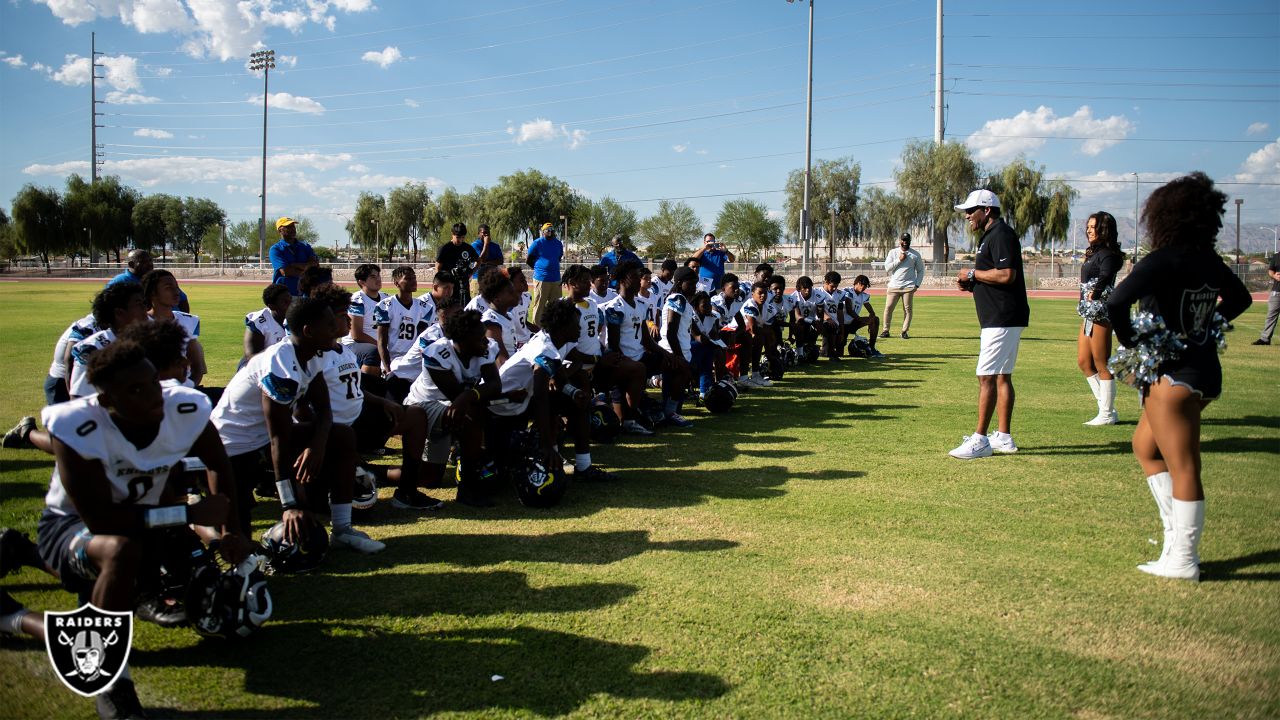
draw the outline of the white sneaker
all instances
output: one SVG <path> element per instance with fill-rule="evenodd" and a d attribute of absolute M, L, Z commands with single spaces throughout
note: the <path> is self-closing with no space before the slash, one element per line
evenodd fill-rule
<path fill-rule="evenodd" d="M 757 372 L 752 374 L 751 379 L 758 387 L 770 387 L 773 385 L 772 381 L 765 377 L 761 373 Z"/>
<path fill-rule="evenodd" d="M 986 436 L 975 435 L 966 436 L 961 445 L 949 452 L 950 455 L 958 459 L 973 459 L 985 457 L 990 457 L 993 453 L 991 444 Z"/>
<path fill-rule="evenodd" d="M 990 436 L 989 443 L 993 452 L 1003 454 L 1013 454 L 1018 452 L 1018 448 L 1012 438 L 1011 434 L 1004 433 L 997 431 Z"/>
<path fill-rule="evenodd" d="M 734 380 L 735 385 L 740 389 L 747 389 L 759 387 L 750 375 L 742 375 Z"/>
<path fill-rule="evenodd" d="M 377 553 L 385 549 L 385 544 L 372 539 L 365 533 L 349 526 L 344 528 L 334 528 L 331 535 L 330 542 L 331 546 L 345 546 L 362 553 L 369 554 Z"/>
<path fill-rule="evenodd" d="M 621 425 L 621 430 L 626 433 L 643 436 L 649 436 L 654 435 L 653 431 L 646 428 L 634 419 L 625 420 Z"/>

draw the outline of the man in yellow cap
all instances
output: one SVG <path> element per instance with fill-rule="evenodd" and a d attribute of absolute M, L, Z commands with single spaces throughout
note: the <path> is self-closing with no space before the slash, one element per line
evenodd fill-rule
<path fill-rule="evenodd" d="M 563 243 L 556 237 L 553 223 L 546 223 L 541 226 L 540 235 L 531 245 L 525 260 L 533 269 L 534 280 L 530 314 L 530 320 L 537 325 L 541 324 L 543 312 L 551 303 L 560 298 L 562 293 L 560 265 L 564 252 Z"/>
<path fill-rule="evenodd" d="M 270 248 L 269 254 L 273 269 L 272 282 L 285 285 L 293 296 L 299 296 L 298 280 L 307 267 L 318 265 L 318 258 L 310 245 L 297 239 L 296 221 L 288 217 L 280 217 L 276 222 L 275 227 L 281 239 Z"/>

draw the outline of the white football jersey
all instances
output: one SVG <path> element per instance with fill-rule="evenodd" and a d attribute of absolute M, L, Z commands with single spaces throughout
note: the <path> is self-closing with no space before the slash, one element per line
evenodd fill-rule
<path fill-rule="evenodd" d="M 246 314 L 245 319 L 245 325 L 250 331 L 263 337 L 265 348 L 278 343 L 286 337 L 287 333 L 281 322 L 277 321 L 270 309 L 265 308 Z"/>
<path fill-rule="evenodd" d="M 838 318 L 837 314 L 843 299 L 843 291 L 837 288 L 833 293 L 828 293 L 823 289 L 815 287 L 812 292 L 811 299 L 815 299 L 819 308 L 825 317 L 829 318 L 835 322 Z"/>
<path fill-rule="evenodd" d="M 491 303 L 478 294 L 464 306 L 464 311 L 473 310 L 482 314 L 491 307 Z"/>
<path fill-rule="evenodd" d="M 695 312 L 694 324 L 705 341 L 710 343 L 713 332 L 718 332 L 721 326 L 721 322 L 719 316 L 713 311 L 704 316 Z"/>
<path fill-rule="evenodd" d="M 322 373 L 328 388 L 333 421 L 337 424 L 352 425 L 361 413 L 364 401 L 364 394 L 361 387 L 359 363 L 350 349 L 340 344 L 337 348 L 325 351 L 320 355 L 324 361 Z"/>
<path fill-rule="evenodd" d="M 163 388 L 164 415 L 160 430 L 153 441 L 144 448 L 138 448 L 124 436 L 98 401 L 98 395 L 94 394 L 43 408 L 42 421 L 51 434 L 85 460 L 100 462 L 111 489 L 112 501 L 117 504 L 158 505 L 167 483 L 170 470 L 189 453 L 192 446 L 208 425 L 211 410 L 209 398 L 201 391 L 176 386 Z M 47 508 L 60 515 L 78 512 L 65 492 L 56 464 L 45 500 Z"/>
<path fill-rule="evenodd" d="M 487 325 L 495 325 L 501 328 L 504 349 L 508 357 L 513 356 L 519 347 L 515 328 L 517 323 L 506 313 L 499 312 L 496 307 L 490 306 L 482 312 L 482 322 Z"/>
<path fill-rule="evenodd" d="M 664 317 L 662 335 L 659 345 L 669 352 L 682 354 L 686 361 L 691 361 L 691 327 L 696 318 L 696 313 L 683 295 L 673 293 L 668 299 L 664 309 Z M 675 348 L 671 347 L 668 338 L 668 328 L 672 323 L 676 323 L 675 328 L 676 341 L 679 347 Z"/>
<path fill-rule="evenodd" d="M 514 307 L 510 314 L 516 323 L 516 334 L 518 342 L 522 346 L 530 340 L 532 335 L 528 320 L 529 310 L 531 303 L 531 294 L 528 292 L 522 292 L 519 303 Z"/>
<path fill-rule="evenodd" d="M 64 361 L 66 356 L 68 346 L 73 346 L 80 341 L 98 331 L 94 315 L 90 314 L 72 323 L 63 333 L 55 346 L 54 356 L 49 370 L 48 375 L 58 379 L 66 379 L 69 369 Z"/>
<path fill-rule="evenodd" d="M 596 306 L 602 306 L 620 295 L 618 293 L 614 288 L 606 288 L 606 292 L 602 295 L 597 293 L 594 289 L 590 290 L 588 297 L 598 305 Z"/>
<path fill-rule="evenodd" d="M 753 291 L 754 281 L 748 281 L 744 280 L 739 282 L 739 298 L 748 299 L 751 297 Z M 771 289 L 767 291 L 766 301 L 772 300 L 775 294 Z"/>
<path fill-rule="evenodd" d="M 745 321 L 749 317 L 756 325 L 769 322 L 768 311 L 754 300 L 754 297 L 745 301 L 742 306 L 740 311 Z M 767 307 L 768 302 L 764 303 Z"/>
<path fill-rule="evenodd" d="M 114 342 L 116 336 L 113 330 L 107 329 L 92 334 L 74 345 L 72 351 L 73 366 L 70 370 L 69 392 L 72 397 L 83 397 L 96 393 L 96 389 L 89 383 L 87 376 L 87 367 L 90 359 L 94 353 L 107 347 Z"/>
<path fill-rule="evenodd" d="M 255 356 L 232 377 L 212 414 L 212 420 L 230 457 L 262 448 L 270 442 L 262 400 L 264 394 L 273 402 L 292 408 L 308 391 L 312 382 L 324 369 L 325 359 L 321 356 L 304 360 L 298 357 L 296 344 L 285 341 L 269 347 Z"/>
<path fill-rule="evenodd" d="M 642 333 L 646 332 L 646 322 L 649 306 L 636 298 L 634 305 L 619 295 L 602 307 L 611 336 L 616 333 L 620 352 L 626 357 L 633 360 L 640 360 L 645 352 L 642 340 Z"/>
<path fill-rule="evenodd" d="M 200 333 L 200 320 L 199 316 L 175 310 L 173 311 L 174 319 L 186 332 L 189 339 L 195 339 L 199 337 Z"/>
<path fill-rule="evenodd" d="M 505 394 L 522 388 L 530 392 L 521 402 L 510 402 L 491 405 L 490 409 L 494 414 L 508 417 L 518 415 L 527 409 L 532 395 L 532 385 L 535 369 L 540 366 L 550 375 L 554 375 L 562 359 L 575 345 L 571 342 L 558 349 L 554 346 L 548 333 L 540 331 L 500 368 L 499 373 L 502 383 L 502 390 Z"/>
<path fill-rule="evenodd" d="M 361 327 L 364 333 L 376 338 L 376 333 L 373 323 L 374 310 L 379 303 L 390 297 L 387 293 L 379 291 L 377 298 L 370 297 L 364 290 L 357 290 L 351 294 L 351 302 L 348 308 L 348 315 L 352 320 L 352 331 L 341 339 L 342 344 L 351 344 L 355 342 L 353 334 L 355 330 L 355 318 L 361 318 Z"/>
<path fill-rule="evenodd" d="M 650 297 L 647 300 L 651 308 L 662 308 L 670 294 L 674 285 L 674 280 L 663 281 L 656 274 L 651 277 Z M 655 317 L 651 318 L 656 322 L 660 319 Z"/>
<path fill-rule="evenodd" d="M 820 291 L 816 288 L 811 290 L 810 298 L 805 299 L 799 290 L 794 291 L 789 297 L 793 307 L 797 312 L 798 317 L 802 320 L 807 320 L 811 321 L 816 319 L 816 312 L 819 301 L 817 293 Z"/>
<path fill-rule="evenodd" d="M 428 323 L 432 320 L 427 317 L 429 310 L 427 305 L 419 299 L 411 301 L 409 307 L 405 307 L 396 296 L 390 296 L 377 304 L 374 311 L 374 328 L 389 326 L 388 348 L 393 357 L 401 355 L 408 351 L 419 333 L 418 329 L 419 323 Z"/>
<path fill-rule="evenodd" d="M 604 344 L 603 334 L 606 328 L 604 316 L 594 301 L 589 298 L 585 298 L 575 304 L 580 314 L 580 333 L 576 344 L 577 350 L 587 355 L 596 356 L 603 354 Z"/>
<path fill-rule="evenodd" d="M 745 302 L 746 298 L 740 294 L 731 302 L 725 300 L 724 293 L 716 293 L 711 299 L 713 309 L 720 317 L 722 327 L 732 330 L 737 329 L 737 316 Z"/>
<path fill-rule="evenodd" d="M 791 294 L 782 293 L 774 296 L 770 303 L 775 306 L 775 318 L 783 322 L 789 321 L 792 310 L 796 307 L 796 302 Z"/>
<path fill-rule="evenodd" d="M 498 353 L 498 344 L 489 338 L 486 355 L 473 357 L 464 363 L 453 344 L 448 338 L 442 338 L 428 345 L 423 354 L 423 370 L 411 387 L 406 404 L 420 404 L 430 401 L 450 403 L 453 399 L 446 396 L 435 383 L 430 371 L 448 371 L 464 386 L 473 386 L 479 383 L 483 366 L 495 364 Z"/>
<path fill-rule="evenodd" d="M 426 292 L 415 299 L 426 306 L 426 313 L 424 317 L 424 322 L 431 323 L 437 321 L 437 306 L 431 292 Z M 374 335 L 374 333 L 369 334 Z"/>
<path fill-rule="evenodd" d="M 432 323 L 418 337 L 411 348 L 404 354 L 393 359 L 391 365 L 393 375 L 411 382 L 418 378 L 423 369 L 422 360 L 425 349 L 437 340 L 443 337 L 443 326 L 438 323 Z"/>
<path fill-rule="evenodd" d="M 848 324 L 852 322 L 854 317 L 860 314 L 862 308 L 870 299 L 870 295 L 865 292 L 858 292 L 851 287 L 843 290 L 841 295 L 850 303 L 846 307 L 846 312 L 845 323 Z"/>

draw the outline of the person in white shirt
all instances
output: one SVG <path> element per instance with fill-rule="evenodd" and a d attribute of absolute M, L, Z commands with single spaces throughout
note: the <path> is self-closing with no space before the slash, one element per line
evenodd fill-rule
<path fill-rule="evenodd" d="M 522 346 L 530 340 L 533 334 L 539 330 L 528 318 L 530 305 L 532 300 L 526 275 L 520 265 L 513 265 L 506 268 L 509 278 L 513 285 L 519 298 L 517 304 L 509 313 L 516 322 L 516 337 L 518 346 Z"/>
<path fill-rule="evenodd" d="M 382 375 L 386 382 L 386 396 L 397 403 L 402 402 L 408 391 L 411 380 L 393 369 L 393 362 L 410 349 L 415 339 L 432 320 L 434 313 L 434 306 L 414 297 L 417 287 L 416 273 L 411 266 L 403 265 L 393 270 L 393 281 L 398 291 L 396 295 L 384 299 L 375 307 L 373 323 L 377 333 L 379 353 Z"/>
<path fill-rule="evenodd" d="M 149 315 L 152 321 L 161 322 L 175 322 L 185 330 L 189 339 L 185 351 L 189 361 L 189 377 L 183 383 L 189 387 L 198 387 L 207 373 L 203 347 L 199 341 L 200 329 L 200 317 L 195 315 L 172 309 L 180 300 L 180 290 L 176 279 L 168 270 L 156 269 L 144 276 L 142 281 L 144 300 L 149 306 Z"/>
<path fill-rule="evenodd" d="M 924 280 L 924 264 L 920 253 L 910 247 L 911 235 L 904 232 L 899 239 L 899 245 L 889 252 L 883 264 L 885 271 L 891 275 L 886 283 L 886 301 L 882 331 L 878 337 L 887 338 L 891 335 L 889 329 L 892 323 L 892 314 L 898 302 L 902 300 L 904 317 L 901 329 L 901 339 L 908 339 L 910 326 L 913 315 L 913 296 Z"/>
<path fill-rule="evenodd" d="M 47 404 L 51 405 L 69 400 L 68 383 L 72 363 L 71 352 L 75 344 L 99 330 L 92 312 L 90 314 L 76 321 L 66 328 L 56 344 L 53 357 L 44 386 Z"/>
<path fill-rule="evenodd" d="M 280 498 L 286 539 L 294 543 L 306 536 L 309 524 L 317 524 L 311 513 L 323 509 L 327 501 L 332 523 L 331 543 L 371 554 L 386 547 L 351 526 L 351 506 L 356 464 L 356 439 L 350 427 L 334 424 L 329 391 L 322 375 L 326 362 L 320 355 L 342 335 L 329 304 L 317 298 L 299 297 L 293 300 L 287 316 L 288 338 L 256 355 L 230 380 L 211 417 L 227 451 L 239 485 L 239 517 L 247 536 L 253 488 Z M 269 447 L 274 479 L 264 474 L 260 465 L 260 452 Z M 295 423 L 294 410 L 303 400 L 309 407 L 310 421 Z"/>
<path fill-rule="evenodd" d="M 590 268 L 590 281 L 591 287 L 588 297 L 599 306 L 601 306 L 617 297 L 618 293 L 615 288 L 610 286 L 610 268 L 604 265 L 595 265 Z"/>
<path fill-rule="evenodd" d="M 830 271 L 824 274 L 822 291 L 815 290 L 818 300 L 818 309 L 820 320 L 819 331 L 822 336 L 821 355 L 831 360 L 838 360 L 843 353 L 843 336 L 845 304 L 843 292 L 838 288 L 842 278 L 837 271 Z"/>
<path fill-rule="evenodd" d="M 817 343 L 819 335 L 819 312 L 820 296 L 816 294 L 813 281 L 808 275 L 797 278 L 796 289 L 790 296 L 793 306 L 791 326 L 793 339 L 796 345 L 798 356 L 806 360 L 817 360 Z"/>
<path fill-rule="evenodd" d="M 428 345 L 423 353 L 423 370 L 411 387 L 405 404 L 420 407 L 427 416 L 428 426 L 425 475 L 431 487 L 443 478 L 445 466 L 455 437 L 459 446 L 457 502 L 476 507 L 491 507 L 493 503 L 489 496 L 496 475 L 491 463 L 485 463 L 483 451 L 485 405 L 502 394 L 496 359 L 499 351 L 498 344 L 487 337 L 480 313 L 473 311 L 462 311 L 444 323 L 444 337 Z"/>
<path fill-rule="evenodd" d="M 867 291 L 870 285 L 870 279 L 864 275 L 858 275 L 854 280 L 851 287 L 843 291 L 844 307 L 844 340 L 849 340 L 862 328 L 868 328 L 871 357 L 879 358 L 884 355 L 876 349 L 877 332 L 880 327 L 880 321 L 870 303 L 870 296 Z M 860 314 L 863 308 L 867 311 L 866 317 Z"/>
<path fill-rule="evenodd" d="M 764 376 L 760 368 L 760 360 L 763 353 L 767 357 L 772 366 L 776 367 L 779 360 L 768 315 L 768 297 L 769 287 L 767 281 L 760 280 L 754 283 L 751 288 L 751 295 L 741 306 L 740 314 L 743 320 L 739 335 L 743 343 L 749 346 L 747 351 L 749 375 L 744 371 L 743 382 L 749 386 L 768 387 L 772 385 L 772 381 Z"/>
<path fill-rule="evenodd" d="M 693 373 L 691 365 L 692 356 L 691 347 L 697 316 L 690 301 L 698 282 L 697 272 L 689 268 L 680 268 L 675 272 L 673 289 L 663 309 L 663 331 L 660 346 L 670 354 L 670 370 L 680 382 L 663 383 L 663 410 L 667 423 L 683 428 L 693 425 L 679 413 L 679 407 L 685 396 L 689 381 Z"/>
<path fill-rule="evenodd" d="M 695 312 L 694 329 L 698 338 L 692 341 L 691 351 L 692 357 L 691 366 L 697 375 L 700 395 L 704 397 L 713 384 L 729 376 L 725 363 L 727 345 L 720 337 L 720 317 L 713 308 L 709 294 L 703 291 L 699 291 L 693 295 L 690 302 Z"/>
<path fill-rule="evenodd" d="M 481 313 L 481 318 L 486 328 L 486 334 L 498 343 L 499 351 L 497 362 L 499 369 L 519 348 L 516 327 L 517 321 L 510 315 L 516 306 L 518 298 L 515 288 L 501 268 L 489 266 L 482 272 L 477 286 L 478 294 L 474 300 L 483 300 L 487 307 Z"/>
<path fill-rule="evenodd" d="M 793 312 L 796 302 L 792 295 L 785 292 L 786 282 L 785 277 L 774 274 L 768 280 L 770 289 L 768 302 L 771 312 L 771 326 L 773 330 L 775 343 L 782 344 L 785 334 L 790 342 L 795 343 L 795 333 L 792 321 Z"/>
<path fill-rule="evenodd" d="M 243 341 L 244 354 L 237 368 L 242 367 L 252 357 L 271 345 L 283 340 L 286 335 L 284 321 L 292 296 L 285 285 L 274 283 L 265 287 L 262 294 L 264 307 L 257 311 L 247 313 L 245 317 L 245 329 Z"/>
<path fill-rule="evenodd" d="M 436 322 L 437 307 L 448 298 L 459 298 L 459 309 L 462 305 L 461 295 L 456 293 L 457 281 L 449 270 L 435 273 L 432 280 L 432 290 L 418 296 L 417 300 L 427 306 L 425 321 L 429 323 Z"/>
<path fill-rule="evenodd" d="M 373 322 L 374 313 L 377 305 L 389 297 L 387 293 L 381 291 L 382 285 L 381 271 L 379 265 L 366 263 L 357 267 L 353 274 L 359 289 L 351 293 L 350 303 L 346 311 L 351 325 L 349 332 L 341 339 L 341 343 L 348 347 L 361 365 L 362 372 L 379 377 L 381 365 L 375 328 Z"/>
<path fill-rule="evenodd" d="M 648 306 L 637 298 L 643 268 L 637 260 L 623 260 L 615 270 L 619 295 L 602 307 L 609 330 L 607 336 L 610 350 L 620 356 L 616 373 L 621 391 L 615 399 L 615 409 L 619 414 L 624 432 L 641 435 L 651 435 L 652 431 L 644 425 L 641 409 L 644 399 L 645 378 L 663 374 L 663 385 L 671 384 L 678 385 L 683 381 L 671 373 L 670 353 L 662 349 L 649 332 L 646 325 Z M 682 380 L 687 384 L 688 377 Z"/>
<path fill-rule="evenodd" d="M 94 353 L 106 348 L 115 340 L 117 332 L 134 323 L 149 321 L 141 285 L 133 282 L 121 282 L 103 288 L 95 297 L 93 303 L 93 314 L 99 330 L 73 346 L 71 352 L 72 363 L 69 373 L 68 390 L 71 398 L 92 395 L 95 391 L 87 376 L 88 363 Z"/>

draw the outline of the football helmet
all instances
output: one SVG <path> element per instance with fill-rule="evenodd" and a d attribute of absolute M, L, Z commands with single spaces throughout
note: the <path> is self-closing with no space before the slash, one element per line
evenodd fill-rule
<path fill-rule="evenodd" d="M 850 357 L 857 357 L 866 358 L 871 357 L 872 351 L 868 341 L 858 336 L 853 336 L 850 340 L 848 347 L 848 353 Z"/>
<path fill-rule="evenodd" d="M 328 534 L 324 527 L 316 522 L 311 524 L 303 541 L 296 545 L 285 538 L 285 525 L 281 520 L 262 535 L 261 543 L 265 557 L 265 569 L 268 574 L 283 573 L 303 573 L 312 570 L 321 564 L 329 546 Z"/>
<path fill-rule="evenodd" d="M 252 553 L 237 567 L 222 571 L 215 565 L 202 565 L 192 577 L 187 604 L 196 632 L 203 636 L 230 639 L 247 637 L 257 631 L 272 616 L 273 604 L 262 569 L 264 557 Z"/>
<path fill-rule="evenodd" d="M 795 368 L 800 362 L 795 348 L 785 343 L 780 346 L 779 353 L 785 368 Z"/>
<path fill-rule="evenodd" d="M 612 443 L 619 433 L 621 428 L 620 420 L 610 404 L 600 399 L 596 399 L 589 410 L 590 432 L 592 441 L 605 444 Z"/>
<path fill-rule="evenodd" d="M 541 460 L 526 458 L 519 459 L 510 469 L 520 502 L 526 507 L 547 508 L 558 504 L 563 497 L 567 488 L 567 481 L 562 472 L 546 468 Z"/>
<path fill-rule="evenodd" d="M 719 414 L 729 411 L 736 400 L 738 393 L 736 386 L 729 380 L 725 379 L 713 385 L 702 398 L 703 405 L 710 413 Z"/>

